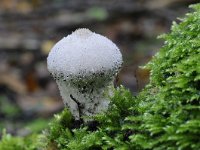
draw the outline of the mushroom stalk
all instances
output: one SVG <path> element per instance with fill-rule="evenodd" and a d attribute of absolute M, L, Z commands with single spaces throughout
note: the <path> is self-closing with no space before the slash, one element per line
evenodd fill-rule
<path fill-rule="evenodd" d="M 115 76 L 118 72 L 122 64 L 122 56 L 117 46 L 111 41 L 105 37 L 101 35 L 94 33 L 87 29 L 78 29 L 70 35 L 60 40 L 51 50 L 47 59 L 47 65 L 49 71 L 55 79 L 57 83 L 62 97 L 65 104 L 69 109 L 76 120 L 80 119 L 84 116 L 92 116 L 105 110 L 108 108 L 109 100 L 105 97 L 105 92 L 109 92 L 109 86 L 113 86 L 113 81 Z"/>

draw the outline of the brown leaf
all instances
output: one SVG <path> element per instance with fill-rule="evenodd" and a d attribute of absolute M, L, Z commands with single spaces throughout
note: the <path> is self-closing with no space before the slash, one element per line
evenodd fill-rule
<path fill-rule="evenodd" d="M 0 84 L 6 85 L 8 88 L 19 94 L 25 94 L 27 92 L 26 87 L 23 83 L 23 82 L 18 79 L 14 74 L 6 73 L 2 73 L 4 74 L 0 74 Z"/>

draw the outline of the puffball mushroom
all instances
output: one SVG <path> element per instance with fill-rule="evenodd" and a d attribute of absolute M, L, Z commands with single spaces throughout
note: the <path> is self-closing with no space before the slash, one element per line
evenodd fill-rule
<path fill-rule="evenodd" d="M 103 36 L 90 31 L 89 29 L 81 28 L 83 29 L 78 29 L 71 34 L 57 42 L 50 52 L 47 59 L 47 66 L 49 71 L 57 82 L 61 95 L 65 104 L 69 109 L 76 120 L 80 120 L 84 116 L 92 116 L 105 110 L 108 108 L 109 101 L 106 97 L 104 93 L 109 91 L 109 86 L 113 85 L 113 81 L 115 76 L 118 72 L 122 64 L 122 56 L 118 47 L 111 41 L 107 38 Z"/>

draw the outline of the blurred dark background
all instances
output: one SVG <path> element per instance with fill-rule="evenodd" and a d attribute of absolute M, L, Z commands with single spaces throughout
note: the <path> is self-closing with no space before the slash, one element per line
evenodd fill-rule
<path fill-rule="evenodd" d="M 0 0 L 0 136 L 3 128 L 7 128 L 7 132 L 23 136 L 33 132 L 37 132 L 44 128 L 53 114 L 63 109 L 62 99 L 59 95 L 58 89 L 56 84 L 52 77 L 48 73 L 46 65 L 46 59 L 49 51 L 56 42 L 73 31 L 78 28 L 86 28 L 106 36 L 119 46 L 124 59 L 124 65 L 118 76 L 117 84 L 121 84 L 127 87 L 136 95 L 148 82 L 149 71 L 137 68 L 148 62 L 151 58 L 159 49 L 162 45 L 163 41 L 156 39 L 157 36 L 163 33 L 169 32 L 171 24 L 173 20 L 178 21 L 176 17 L 182 17 L 185 13 L 189 11 L 188 6 L 190 4 L 199 2 L 199 0 Z"/>

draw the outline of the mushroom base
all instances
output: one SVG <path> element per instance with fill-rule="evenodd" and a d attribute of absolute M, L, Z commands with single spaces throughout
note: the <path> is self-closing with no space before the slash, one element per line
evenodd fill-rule
<path fill-rule="evenodd" d="M 82 119 L 86 122 L 90 120 L 85 117 L 84 119 L 84 116 L 92 116 L 101 112 L 107 110 L 109 102 L 108 95 L 112 95 L 111 88 L 112 84 L 113 86 L 112 82 L 109 83 L 105 86 L 107 87 L 95 88 L 87 88 L 87 85 L 84 85 L 84 84 L 77 88 L 78 87 L 75 87 L 68 82 L 66 81 L 64 82 L 60 80 L 55 81 L 57 82 L 60 92 L 61 95 L 63 99 L 64 104 L 68 107 L 75 119 L 75 120 L 79 120 Z M 109 94 L 106 96 L 107 92 Z"/>

